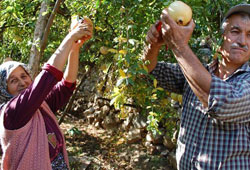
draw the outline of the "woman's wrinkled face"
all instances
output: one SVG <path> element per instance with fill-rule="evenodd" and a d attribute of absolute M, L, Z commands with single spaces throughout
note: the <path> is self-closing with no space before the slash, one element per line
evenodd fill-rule
<path fill-rule="evenodd" d="M 32 82 L 31 78 L 24 69 L 20 66 L 13 70 L 9 77 L 7 81 L 7 89 L 10 94 L 14 96 L 18 95 L 18 94 L 29 86 Z"/>

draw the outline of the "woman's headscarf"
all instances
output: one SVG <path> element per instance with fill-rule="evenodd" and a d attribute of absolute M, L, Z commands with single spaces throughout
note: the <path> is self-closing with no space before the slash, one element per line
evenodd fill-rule
<path fill-rule="evenodd" d="M 13 61 L 7 61 L 0 65 L 0 110 L 4 104 L 10 100 L 13 96 L 14 95 L 9 94 L 7 90 L 7 81 L 12 72 L 18 67 L 20 66 L 30 75 L 31 75 L 29 70 L 27 66 L 27 65 L 24 64 L 19 62 Z"/>

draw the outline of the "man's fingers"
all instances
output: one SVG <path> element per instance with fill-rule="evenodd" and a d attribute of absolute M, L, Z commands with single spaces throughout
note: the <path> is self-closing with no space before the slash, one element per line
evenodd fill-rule
<path fill-rule="evenodd" d="M 152 35 L 149 31 L 147 34 L 146 41 L 151 44 L 152 43 L 153 43 L 152 39 Z"/>
<path fill-rule="evenodd" d="M 195 24 L 193 20 L 193 18 L 188 24 L 186 27 L 190 29 L 194 29 L 195 28 Z"/>
<path fill-rule="evenodd" d="M 157 24 L 153 24 L 155 25 L 152 25 L 151 30 L 152 30 L 152 34 L 157 38 L 158 38 L 160 34 L 157 29 L 156 26 L 157 28 Z"/>
<path fill-rule="evenodd" d="M 157 42 L 160 35 L 160 34 L 156 27 L 159 22 L 159 21 L 155 23 L 157 24 L 152 25 L 147 35 L 148 42 L 152 43 L 156 43 Z"/>
<path fill-rule="evenodd" d="M 172 26 L 177 26 L 177 23 L 170 17 L 168 12 L 167 9 L 165 9 L 162 11 L 161 18 L 161 22 L 163 23 L 167 23 Z"/>

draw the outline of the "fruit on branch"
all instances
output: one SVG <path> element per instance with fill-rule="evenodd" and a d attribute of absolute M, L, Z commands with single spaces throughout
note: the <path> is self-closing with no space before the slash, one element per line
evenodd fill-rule
<path fill-rule="evenodd" d="M 104 55 L 108 54 L 109 52 L 107 47 L 103 46 L 100 48 L 100 53 Z"/>

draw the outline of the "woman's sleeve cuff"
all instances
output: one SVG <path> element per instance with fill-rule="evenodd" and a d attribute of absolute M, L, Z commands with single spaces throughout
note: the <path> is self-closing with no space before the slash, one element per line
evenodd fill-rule
<path fill-rule="evenodd" d="M 72 91 L 74 91 L 76 87 L 76 82 L 72 82 L 74 83 L 68 81 L 64 79 L 62 79 L 62 84 L 66 87 L 68 88 Z"/>
<path fill-rule="evenodd" d="M 42 67 L 42 69 L 47 71 L 51 73 L 57 80 L 57 81 L 61 81 L 63 76 L 63 72 L 59 70 L 55 67 L 47 63 Z"/>

